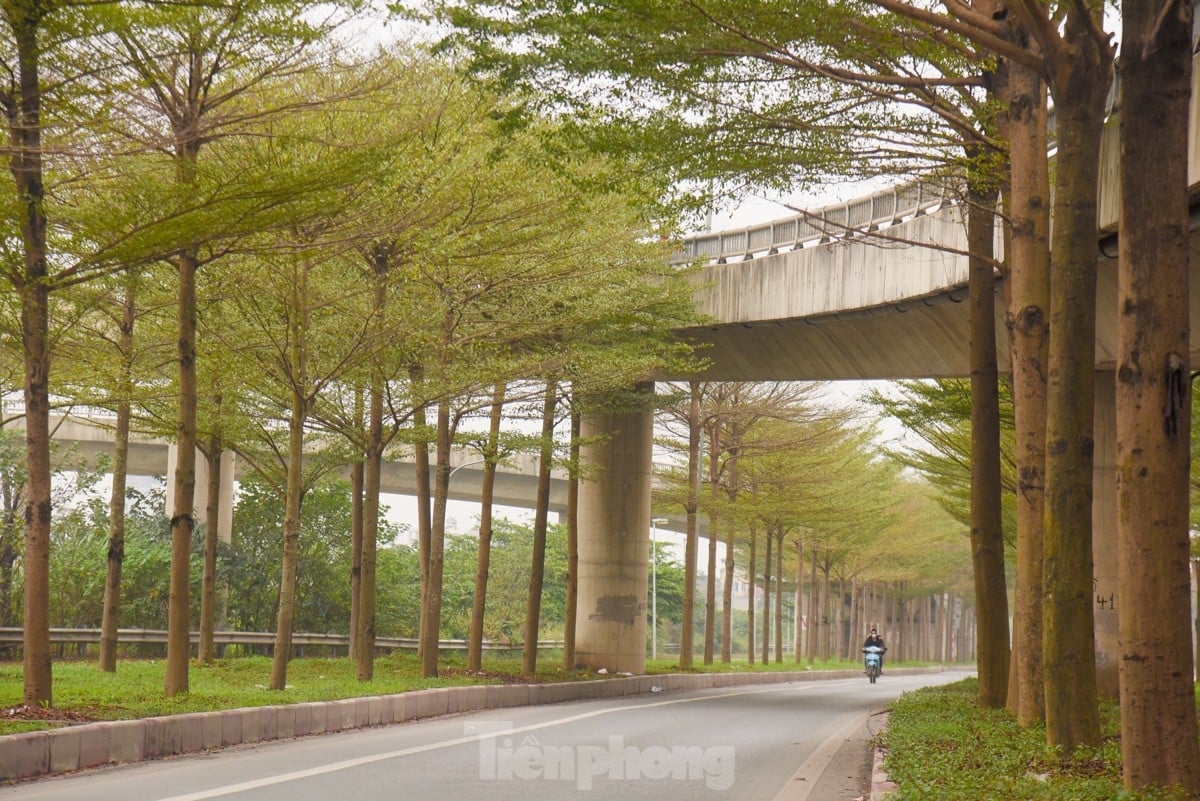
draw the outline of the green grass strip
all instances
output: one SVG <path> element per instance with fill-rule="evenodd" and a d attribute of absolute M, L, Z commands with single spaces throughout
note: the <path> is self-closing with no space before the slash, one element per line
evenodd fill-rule
<path fill-rule="evenodd" d="M 1127 791 L 1122 787 L 1118 708 L 1114 700 L 1106 699 L 1101 704 L 1102 742 L 1097 748 L 1082 748 L 1065 760 L 1047 749 L 1044 725 L 1022 728 L 1008 711 L 985 709 L 977 704 L 978 686 L 974 678 L 953 684 L 927 688 L 903 695 L 894 705 L 879 743 L 886 749 L 885 770 L 901 789 L 889 801 L 1133 801 L 1156 801 L 1187 797 L 1161 790 Z"/>
<path fill-rule="evenodd" d="M 163 696 L 165 660 L 121 660 L 115 673 L 101 671 L 94 660 L 57 661 L 53 670 L 54 711 L 44 721 L 5 719 L 2 712 L 22 705 L 23 689 L 22 666 L 19 662 L 0 663 L 0 735 L 49 728 L 92 720 L 116 720 L 237 708 L 393 694 L 429 688 L 532 681 L 539 683 L 613 678 L 613 674 L 563 670 L 561 652 L 540 656 L 537 674 L 531 678 L 522 677 L 520 654 L 485 656 L 482 672 L 474 673 L 465 670 L 465 658 L 451 654 L 442 661 L 439 678 L 422 678 L 420 662 L 414 654 L 397 653 L 376 658 L 373 681 L 358 682 L 355 664 L 344 658 L 301 658 L 290 661 L 285 691 L 268 690 L 272 662 L 268 657 L 242 656 L 217 660 L 207 665 L 193 661 L 189 669 L 189 692 L 169 699 Z M 711 672 L 752 672 L 807 669 L 792 663 L 747 666 L 744 661 L 727 664 L 700 665 L 682 672 L 674 658 L 647 662 L 646 673 Z M 848 668 L 853 663 L 817 663 L 812 669 Z"/>

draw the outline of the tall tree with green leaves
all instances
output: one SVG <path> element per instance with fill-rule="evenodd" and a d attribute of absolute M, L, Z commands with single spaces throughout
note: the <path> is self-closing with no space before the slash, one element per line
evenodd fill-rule
<path fill-rule="evenodd" d="M 487 406 L 491 385 L 529 375 L 569 377 L 576 396 L 631 383 L 687 349 L 669 333 L 693 317 L 686 275 L 668 267 L 665 244 L 653 238 L 644 192 L 604 190 L 614 165 L 581 151 L 572 166 L 546 152 L 541 130 L 535 129 L 497 140 L 501 149 L 478 153 L 488 169 L 463 178 L 464 203 L 443 224 L 450 235 L 429 244 L 410 261 L 406 298 L 422 311 L 423 329 L 434 333 L 420 358 L 421 388 L 417 396 L 436 403 L 437 422 L 430 434 L 436 445 L 426 599 L 421 648 L 425 674 L 436 675 L 445 501 L 450 472 L 449 451 L 462 416 Z"/>
<path fill-rule="evenodd" d="M 445 240 L 461 235 L 460 209 L 471 206 L 469 187 L 501 140 L 493 114 L 503 107 L 503 100 L 467 83 L 448 66 L 419 51 L 396 49 L 341 79 L 342 84 L 366 83 L 371 90 L 352 94 L 325 115 L 325 124 L 346 141 L 355 141 L 372 167 L 365 181 L 347 185 L 345 238 L 353 243 L 363 266 L 362 274 L 372 291 L 372 336 L 379 345 L 373 357 L 347 382 L 363 394 L 364 410 L 357 411 L 356 391 L 326 393 L 315 413 L 325 427 L 348 439 L 363 454 L 364 512 L 362 546 L 358 561 L 358 614 L 355 621 L 357 674 L 362 681 L 373 677 L 376 578 L 375 543 L 383 453 L 405 433 L 421 460 L 426 452 L 415 432 L 424 432 L 422 404 L 437 398 L 416 399 L 417 390 L 426 388 L 425 380 L 412 380 L 412 368 L 427 350 L 428 320 L 418 294 L 407 291 L 416 270 L 413 260 L 446 247 Z M 430 534 L 422 514 L 420 538 L 424 548 Z M 427 481 L 428 469 L 417 473 Z"/>
<path fill-rule="evenodd" d="M 227 362 L 230 366 L 241 359 L 249 395 L 256 408 L 246 410 L 251 419 L 259 421 L 256 442 L 246 435 L 239 444 L 240 453 L 274 483 L 286 503 L 282 538 L 284 542 L 271 688 L 283 690 L 291 652 L 303 496 L 311 483 L 345 461 L 345 452 L 327 443 L 309 444 L 308 427 L 316 397 L 328 386 L 344 377 L 373 354 L 367 293 L 346 292 L 354 271 L 347 259 L 321 251 L 320 244 L 302 235 L 281 243 L 286 254 L 243 264 L 238 277 L 226 279 L 226 287 L 239 319 L 227 314 L 220 332 L 211 332 L 234 350 Z M 318 231 L 317 225 L 309 225 L 306 234 Z"/>
<path fill-rule="evenodd" d="M 704 467 L 704 432 L 712 426 L 707 416 L 711 412 L 703 404 L 704 394 L 717 385 L 710 382 L 690 381 L 686 393 L 677 388 L 674 395 L 681 400 L 675 404 L 669 401 L 658 418 L 659 424 L 665 427 L 672 438 L 662 444 L 673 450 L 681 450 L 681 443 L 686 441 L 686 477 L 671 470 L 665 477 L 668 485 L 663 497 L 667 502 L 681 507 L 687 519 L 684 568 L 687 575 L 681 637 L 680 667 L 690 666 L 694 660 L 694 634 L 697 609 L 695 585 L 699 558 L 699 525 Z M 714 597 L 716 564 L 717 560 L 716 517 L 710 513 L 708 522 L 706 603 L 703 634 L 704 646 L 703 657 L 706 664 L 711 663 L 713 651 L 713 614 L 708 607 Z M 686 488 L 681 494 L 679 484 L 684 483 Z"/>
<path fill-rule="evenodd" d="M 5 276 L 20 296 L 25 368 L 26 456 L 29 475 L 25 516 L 27 521 L 23 556 L 25 609 L 23 622 L 24 700 L 27 705 L 49 704 L 52 700 L 49 620 L 50 488 L 49 376 L 50 368 L 50 280 L 43 142 L 43 83 L 40 70 L 42 55 L 41 41 L 50 8 L 35 0 L 20 0 L 3 5 L 6 30 L 7 81 L 0 91 L 0 107 L 4 111 L 8 136 L 14 147 L 7 159 L 16 201 L 11 207 L 20 232 L 22 256 L 16 264 L 6 259 Z"/>
<path fill-rule="evenodd" d="M 115 65 L 95 46 L 117 18 L 108 7 L 73 2 L 47 3 L 36 0 L 15 0 L 1 6 L 0 51 L 5 77 L 0 83 L 0 109 L 11 148 L 5 154 L 5 214 L 11 223 L 13 247 L 0 262 L 0 274 L 13 291 L 23 353 L 26 432 L 27 481 L 23 559 L 24 575 L 24 696 L 27 704 L 51 704 L 51 663 L 48 622 L 51 504 L 49 424 L 51 352 L 54 346 L 52 293 L 83 283 L 145 257 L 149 227 L 142 209 L 123 208 L 113 202 L 129 184 L 123 171 L 129 162 L 111 139 L 113 106 L 79 100 L 102 91 L 95 80 Z"/>
<path fill-rule="evenodd" d="M 270 100 L 270 89 L 319 68 L 312 55 L 340 19 L 340 12 L 328 13 L 329 4 L 307 2 L 299 4 L 277 0 L 239 0 L 218 6 L 143 3 L 128 9 L 113 44 L 140 89 L 130 95 L 129 134 L 166 158 L 175 170 L 174 184 L 179 195 L 232 198 L 215 190 L 225 182 L 208 183 L 211 174 L 201 153 L 219 139 L 248 135 L 265 119 L 285 115 L 295 108 L 294 104 L 278 105 Z M 243 201 L 236 217 L 210 220 L 210 228 L 179 231 L 172 262 L 178 272 L 178 421 L 176 439 L 179 455 L 174 478 L 172 597 L 164 691 L 170 697 L 188 690 L 189 545 L 194 524 L 198 389 L 196 375 L 196 275 L 201 265 L 220 257 L 223 248 L 212 243 L 262 223 L 245 217 L 250 208 L 276 207 L 281 198 L 240 183 L 232 195 Z"/>

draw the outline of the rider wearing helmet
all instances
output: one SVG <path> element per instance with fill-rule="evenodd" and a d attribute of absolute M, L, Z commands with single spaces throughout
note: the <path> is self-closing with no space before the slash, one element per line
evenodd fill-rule
<path fill-rule="evenodd" d="M 883 670 L 883 652 L 887 650 L 882 636 L 877 633 L 877 628 L 872 625 L 870 632 L 863 645 L 864 649 L 871 646 L 877 647 L 883 650 L 879 654 L 879 659 L 880 673 L 882 676 Z"/>

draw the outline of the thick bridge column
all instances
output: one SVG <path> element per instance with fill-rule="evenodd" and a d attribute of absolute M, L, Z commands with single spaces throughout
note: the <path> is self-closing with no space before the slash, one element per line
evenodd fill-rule
<path fill-rule="evenodd" d="M 653 413 L 649 411 L 599 415 L 582 420 L 582 437 L 602 439 L 582 450 L 582 460 L 596 471 L 579 485 L 579 587 L 576 632 L 576 664 L 584 668 L 643 673 L 646 659 L 648 568 Z"/>
<path fill-rule="evenodd" d="M 1095 375 L 1093 499 L 1092 509 L 1093 531 L 1094 622 L 1096 655 L 1097 689 L 1102 696 L 1116 697 L 1118 693 L 1118 615 L 1115 606 L 1122 602 L 1117 593 L 1116 529 L 1117 525 L 1115 375 L 1112 371 L 1097 371 Z"/>
<path fill-rule="evenodd" d="M 216 523 L 219 541 L 226 543 L 232 542 L 232 518 L 234 491 L 235 455 L 231 450 L 224 450 L 221 456 L 221 481 L 218 519 Z M 194 509 L 195 519 L 198 524 L 210 525 L 207 516 L 206 497 L 209 471 L 207 459 L 202 452 L 197 449 L 195 465 L 196 485 L 194 497 Z M 174 483 L 172 479 L 178 461 L 178 444 L 172 443 L 168 446 L 165 513 L 169 518 L 173 507 Z"/>

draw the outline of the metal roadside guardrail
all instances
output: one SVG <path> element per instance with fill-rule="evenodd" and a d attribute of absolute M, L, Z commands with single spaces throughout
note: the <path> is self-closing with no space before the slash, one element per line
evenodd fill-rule
<path fill-rule="evenodd" d="M 225 645 L 243 645 L 266 646 L 274 645 L 276 634 L 269 632 L 216 631 L 213 643 Z M 76 643 L 99 644 L 100 629 L 51 627 L 50 639 L 53 644 L 71 644 Z M 296 632 L 291 637 L 293 647 L 314 646 L 349 647 L 350 635 L 340 634 Z M 119 628 L 117 641 L 122 644 L 166 644 L 168 632 L 164 630 L 133 628 Z M 404 650 L 417 650 L 419 640 L 414 638 L 376 637 L 376 647 L 381 649 Z M 22 644 L 24 631 L 19 627 L 0 627 L 0 644 Z M 519 644 L 484 641 L 482 650 L 499 651 L 521 650 L 523 646 Z M 441 650 L 467 650 L 468 642 L 464 639 L 442 639 L 439 644 Z M 538 649 L 562 648 L 564 641 L 552 640 L 539 640 Z M 199 633 L 193 630 L 189 636 L 192 643 L 199 643 Z"/>
<path fill-rule="evenodd" d="M 925 182 L 911 182 L 848 201 L 765 223 L 715 232 L 693 234 L 683 238 L 680 250 L 671 258 L 674 263 L 701 260 L 710 263 L 726 263 L 733 260 L 750 260 L 756 256 L 803 247 L 807 243 L 822 242 L 875 230 L 927 212 L 946 203 L 954 202 L 956 194 L 944 185 Z"/>

